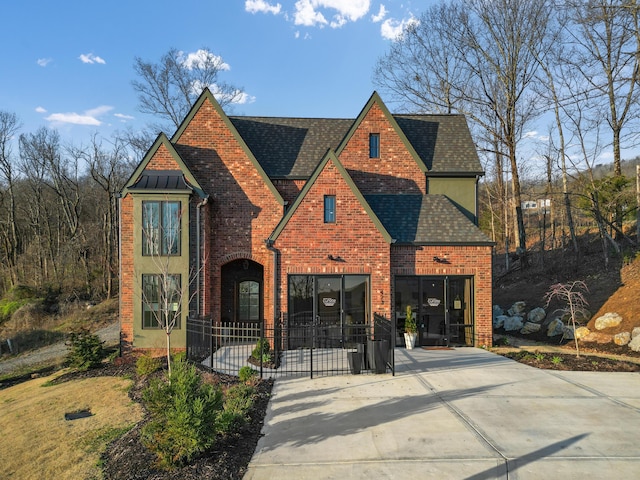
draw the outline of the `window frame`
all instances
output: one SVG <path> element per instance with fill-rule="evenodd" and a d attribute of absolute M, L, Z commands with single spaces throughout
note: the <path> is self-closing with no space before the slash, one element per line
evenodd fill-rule
<path fill-rule="evenodd" d="M 160 311 L 160 305 L 164 295 L 161 291 L 161 278 L 164 274 L 151 273 L 147 274 L 142 274 L 142 300 L 141 304 L 142 314 L 142 330 L 159 330 L 165 328 L 157 321 L 155 312 Z M 177 309 L 171 309 L 171 317 L 177 319 L 173 329 L 181 329 L 182 305 L 181 297 L 182 283 L 182 275 L 170 273 L 165 275 L 173 279 L 169 281 L 176 286 L 172 294 L 173 305 L 177 305 Z M 153 286 L 153 298 L 150 299 L 145 290 Z M 152 278 L 155 285 L 148 285 Z"/>
<path fill-rule="evenodd" d="M 380 133 L 369 133 L 369 158 L 380 158 Z"/>
<path fill-rule="evenodd" d="M 182 202 L 178 200 L 142 200 L 142 256 L 181 256 L 182 214 Z M 170 221 L 174 213 L 177 217 L 175 224 Z M 153 238 L 149 239 L 150 233 Z"/>
<path fill-rule="evenodd" d="M 324 203 L 323 201 L 324 209 L 324 224 L 335 224 L 337 220 L 336 221 L 337 213 L 336 215 L 337 206 L 336 195 L 324 195 Z"/>

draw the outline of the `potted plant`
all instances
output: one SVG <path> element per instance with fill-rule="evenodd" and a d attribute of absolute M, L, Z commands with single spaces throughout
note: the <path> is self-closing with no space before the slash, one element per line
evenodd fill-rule
<path fill-rule="evenodd" d="M 412 309 L 410 305 L 407 305 L 406 309 L 405 330 L 404 336 L 405 340 L 405 345 L 407 349 L 412 349 L 415 345 L 417 334 L 417 326 L 415 316 L 416 315 L 412 313 Z"/>

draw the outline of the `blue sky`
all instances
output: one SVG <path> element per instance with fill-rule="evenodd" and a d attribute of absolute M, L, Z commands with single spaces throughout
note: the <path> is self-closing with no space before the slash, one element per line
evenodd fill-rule
<path fill-rule="evenodd" d="M 86 142 L 93 133 L 106 137 L 126 127 L 140 128 L 151 120 L 136 110 L 137 99 L 130 82 L 135 78 L 133 66 L 135 56 L 154 62 L 173 47 L 189 55 L 206 46 L 230 67 L 220 75 L 221 80 L 243 88 L 246 101 L 233 107 L 232 113 L 244 115 L 318 117 L 356 117 L 374 89 L 372 74 L 377 59 L 387 51 L 394 37 L 432 1 L 428 0 L 186 0 L 179 1 L 115 0 L 102 2 L 62 0 L 3 1 L 3 26 L 0 30 L 0 54 L 2 61 L 0 80 L 0 110 L 16 113 L 24 125 L 20 133 L 33 132 L 42 125 L 58 129 L 64 141 Z"/>

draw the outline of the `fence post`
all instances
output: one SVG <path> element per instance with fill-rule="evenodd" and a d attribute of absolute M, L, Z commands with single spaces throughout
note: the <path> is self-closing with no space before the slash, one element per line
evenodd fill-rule
<path fill-rule="evenodd" d="M 265 335 L 264 319 L 261 323 L 260 330 L 260 339 L 259 343 L 260 347 L 260 378 L 263 379 L 263 347 L 265 340 Z"/>

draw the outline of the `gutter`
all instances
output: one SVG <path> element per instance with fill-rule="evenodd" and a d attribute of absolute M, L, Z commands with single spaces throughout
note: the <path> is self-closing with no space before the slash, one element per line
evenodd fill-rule
<path fill-rule="evenodd" d="M 201 309 L 201 284 L 200 286 L 202 269 L 201 262 L 201 239 L 202 235 L 201 228 L 201 208 L 207 204 L 209 199 L 208 194 L 203 200 L 196 205 L 197 213 L 196 220 L 197 224 L 196 231 L 196 266 L 197 270 L 196 277 L 196 314 L 200 317 Z"/>
<path fill-rule="evenodd" d="M 273 254 L 273 321 L 275 322 L 278 317 L 278 290 L 279 286 L 278 265 L 278 250 L 274 246 L 274 239 L 266 239 L 265 244 L 268 250 L 270 250 Z"/>

